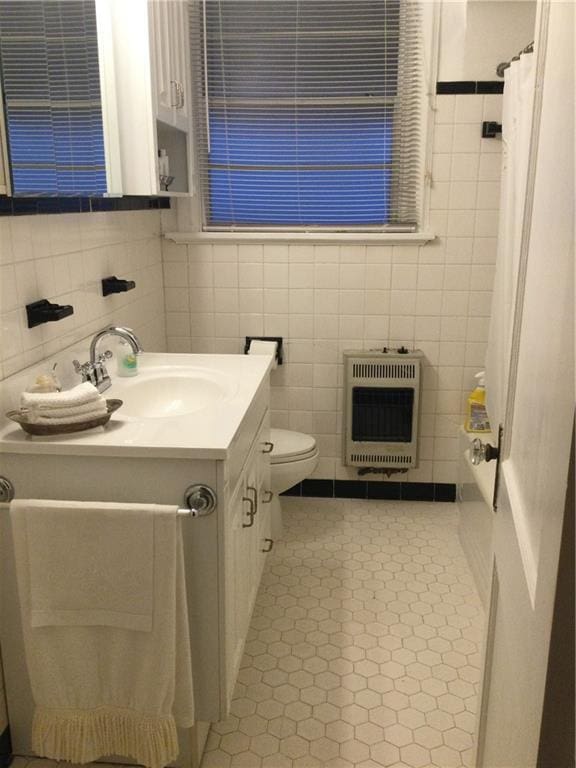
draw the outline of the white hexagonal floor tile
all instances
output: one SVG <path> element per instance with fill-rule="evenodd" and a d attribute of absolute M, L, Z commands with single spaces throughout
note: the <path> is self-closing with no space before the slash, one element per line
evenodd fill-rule
<path fill-rule="evenodd" d="M 260 588 L 229 718 L 213 725 L 201 768 L 430 768 L 470 768 L 473 758 L 477 682 L 480 678 L 480 642 L 483 622 L 482 609 L 458 541 L 456 505 L 317 499 L 286 499 L 282 501 L 286 535 L 269 558 Z M 56 768 L 47 761 L 35 761 L 35 768 Z"/>

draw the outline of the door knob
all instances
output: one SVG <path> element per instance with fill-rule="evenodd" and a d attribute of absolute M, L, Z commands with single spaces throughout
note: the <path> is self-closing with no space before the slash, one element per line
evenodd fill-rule
<path fill-rule="evenodd" d="M 499 457 L 499 449 L 487 443 L 483 443 L 479 438 L 473 440 L 470 451 L 472 464 L 476 466 L 480 464 L 483 461 L 488 462 L 492 460 L 497 460 Z"/>

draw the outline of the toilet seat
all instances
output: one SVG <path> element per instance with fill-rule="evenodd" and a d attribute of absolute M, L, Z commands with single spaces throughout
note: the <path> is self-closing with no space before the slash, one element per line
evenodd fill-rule
<path fill-rule="evenodd" d="M 289 463 L 305 460 L 317 454 L 317 448 L 315 439 L 310 435 L 299 432 L 281 429 L 270 429 L 270 441 L 273 443 L 274 447 L 270 455 L 271 464 Z"/>

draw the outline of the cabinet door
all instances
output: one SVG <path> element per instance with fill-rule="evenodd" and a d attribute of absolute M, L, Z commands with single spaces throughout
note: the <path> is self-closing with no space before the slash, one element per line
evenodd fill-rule
<path fill-rule="evenodd" d="M 157 2 L 150 0 L 148 4 L 150 25 L 150 38 L 152 66 L 152 80 L 154 91 L 154 100 L 157 118 L 169 124 L 173 124 L 176 94 L 175 87 L 172 83 L 172 48 L 173 22 L 173 1 Z"/>
<path fill-rule="evenodd" d="M 165 0 L 161 3 L 150 0 L 149 5 L 151 54 L 153 70 L 154 95 L 157 119 L 171 126 L 187 132 L 189 128 L 189 108 L 187 71 L 188 21 L 187 4 L 181 0 Z"/>
<path fill-rule="evenodd" d="M 270 489 L 271 485 L 271 478 L 270 455 L 267 451 L 266 443 L 269 439 L 269 414 L 267 413 L 263 421 L 257 437 L 258 496 L 259 534 L 257 581 L 259 586 L 266 559 L 266 554 L 273 545 L 271 537 L 271 506 L 272 494 Z"/>
<path fill-rule="evenodd" d="M 188 133 L 190 126 L 190 118 L 189 75 L 189 30 L 188 3 L 177 0 L 174 4 L 172 17 L 173 29 L 172 64 L 173 79 L 176 84 L 177 96 L 174 114 L 174 126 Z"/>
<path fill-rule="evenodd" d="M 250 560 L 247 554 L 250 539 L 249 533 L 253 528 L 245 527 L 251 522 L 249 513 L 252 506 L 246 494 L 246 485 L 243 478 L 238 484 L 237 489 L 230 502 L 225 534 L 225 605 L 226 625 L 225 629 L 227 682 L 227 697 L 228 703 L 231 698 L 240 663 L 251 614 L 250 587 L 252 576 L 250 569 Z"/>
<path fill-rule="evenodd" d="M 254 525 L 247 530 L 245 555 L 250 582 L 248 590 L 249 598 L 249 612 L 251 616 L 259 584 L 260 569 L 259 564 L 261 559 L 260 548 L 260 531 L 262 511 L 259 499 L 258 486 L 259 482 L 258 463 L 258 443 L 256 440 L 249 457 L 246 469 L 246 494 L 253 506 L 254 512 Z"/>

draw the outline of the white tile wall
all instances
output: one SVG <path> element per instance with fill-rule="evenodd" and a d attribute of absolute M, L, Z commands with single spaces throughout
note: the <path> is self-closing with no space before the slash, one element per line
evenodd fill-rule
<path fill-rule="evenodd" d="M 272 374 L 272 425 L 314 433 L 323 455 L 314 476 L 322 478 L 355 478 L 355 471 L 341 466 L 342 349 L 408 345 L 422 349 L 426 357 L 421 428 L 421 466 L 403 478 L 415 481 L 455 482 L 457 462 L 456 430 L 463 418 L 466 397 L 473 386 L 473 375 L 483 366 L 495 259 L 498 214 L 501 141 L 481 139 L 481 120 L 500 120 L 501 95 L 447 95 L 437 97 L 430 218 L 438 239 L 422 247 L 373 245 L 304 245 L 287 242 L 258 245 L 226 243 L 178 245 L 164 240 L 163 250 L 166 297 L 168 348 L 173 351 L 240 353 L 245 335 L 284 335 L 286 342 L 286 364 Z"/>
<path fill-rule="evenodd" d="M 109 322 L 133 327 L 141 337 L 145 347 L 157 351 L 164 348 L 165 339 L 163 283 L 161 259 L 161 215 L 159 211 L 122 212 L 0 217 L 0 380 L 65 348 L 90 335 Z M 25 304 L 42 298 L 74 306 L 74 314 L 63 320 L 27 329 Z M 136 290 L 103 298 L 100 280 L 112 274 L 136 281 Z"/>

